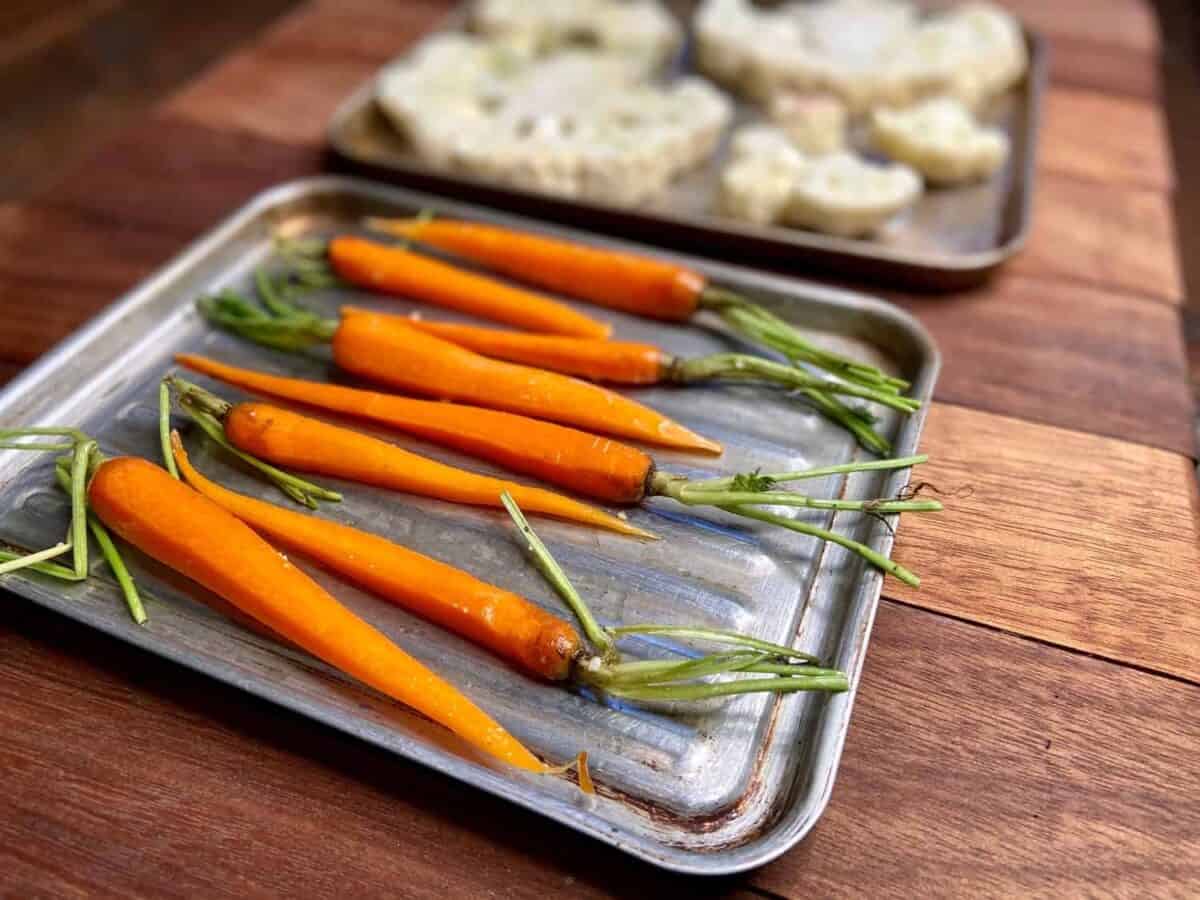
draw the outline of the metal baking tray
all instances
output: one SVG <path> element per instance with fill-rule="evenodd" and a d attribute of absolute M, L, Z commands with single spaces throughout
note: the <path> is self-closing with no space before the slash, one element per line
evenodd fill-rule
<path fill-rule="evenodd" d="M 705 254 L 740 261 L 759 262 L 790 271 L 820 270 L 925 290 L 957 290 L 982 282 L 1022 247 L 1030 228 L 1041 100 L 1048 69 L 1048 52 L 1045 40 L 1026 30 L 1031 69 L 1021 84 L 983 109 L 982 119 L 1007 131 L 1013 148 L 1006 166 L 987 182 L 960 188 L 927 190 L 911 212 L 903 214 L 874 239 L 841 238 L 783 226 L 758 226 L 714 214 L 711 202 L 728 150 L 724 139 L 710 162 L 683 175 L 661 198 L 637 208 L 570 199 L 436 168 L 415 154 L 374 102 L 374 77 L 338 106 L 326 134 L 335 164 L 359 174 L 452 195 L 526 214 L 689 251 L 702 246 Z M 667 72 L 668 79 L 692 72 L 690 38 Z M 763 118 L 753 105 L 735 97 L 734 127 Z M 445 30 L 460 29 L 468 23 L 469 2 L 452 11 L 440 26 Z M 695 1 L 670 4 L 683 23 L 690 22 Z"/>
<path fill-rule="evenodd" d="M 660 866 L 691 873 L 728 873 L 762 864 L 793 845 L 812 827 L 829 798 L 855 695 L 746 696 L 695 708 L 659 709 L 605 704 L 581 692 L 535 682 L 480 649 L 409 614 L 306 566 L 348 605 L 458 685 L 544 758 L 562 761 L 587 748 L 600 794 L 590 799 L 565 779 L 533 776 L 489 762 L 436 726 L 300 653 L 243 628 L 214 608 L 217 599 L 131 550 L 131 565 L 146 595 L 149 624 L 133 626 L 101 562 L 85 584 L 67 585 L 20 573 L 0 579 L 4 587 L 75 619 L 529 808 Z M 77 423 L 99 440 L 103 452 L 157 457 L 155 384 L 181 350 L 315 379 L 329 376 L 327 359 L 260 349 L 207 327 L 193 309 L 196 296 L 219 288 L 248 286 L 251 271 L 271 255 L 273 235 L 326 234 L 354 227 L 364 214 L 409 215 L 423 209 L 606 243 L 616 242 L 435 197 L 346 178 L 322 177 L 285 184 L 265 192 L 34 365 L 0 396 L 0 421 L 7 426 Z M 540 518 L 534 524 L 605 622 L 707 623 L 799 646 L 846 670 L 857 687 L 882 578 L 860 558 L 789 532 L 777 534 L 655 500 L 627 515 L 664 539 L 651 544 Z M 727 445 L 721 460 L 654 451 L 660 466 L 685 473 L 788 469 L 849 461 L 859 452 L 848 436 L 782 392 L 732 386 L 640 389 L 637 396 Z M 345 502 L 325 505 L 319 515 L 369 528 L 561 611 L 560 604 L 528 562 L 504 514 L 339 483 Z M 928 336 L 912 318 L 889 304 L 862 295 L 679 256 L 721 283 L 754 296 L 825 342 L 913 380 L 915 396 L 929 400 L 940 359 Z M 52 485 L 49 455 L 0 453 L 0 539 L 26 549 L 60 540 L 68 507 Z M 695 354 L 730 346 L 717 329 L 665 325 L 609 312 L 619 338 L 654 340 L 676 354 Z M 185 436 L 199 468 L 237 490 L 279 501 L 271 489 L 239 469 L 194 431 Z M 817 495 L 861 497 L 896 494 L 908 480 L 903 470 L 806 482 Z M 865 516 L 794 511 L 888 552 L 894 537 L 885 524 Z M 924 420 L 922 414 L 881 420 L 899 455 L 914 452 Z M 345 300 L 397 311 L 405 302 L 339 290 L 313 296 L 312 307 L 331 313 Z M 497 471 L 435 447 L 391 434 L 402 445 L 477 470 Z M 661 654 L 662 646 L 629 643 L 633 654 Z M 226 398 L 243 395 L 215 384 Z"/>

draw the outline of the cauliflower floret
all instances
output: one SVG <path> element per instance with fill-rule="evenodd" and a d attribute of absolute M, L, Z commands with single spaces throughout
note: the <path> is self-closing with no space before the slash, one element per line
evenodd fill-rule
<path fill-rule="evenodd" d="M 981 127 L 962 101 L 949 97 L 942 97 L 925 101 L 906 110 L 878 109 L 871 117 L 871 134 L 873 142 L 883 153 L 918 170 L 931 182 L 942 185 L 952 185 L 987 178 L 1003 166 L 1009 154 L 1009 138 L 998 129 Z"/>

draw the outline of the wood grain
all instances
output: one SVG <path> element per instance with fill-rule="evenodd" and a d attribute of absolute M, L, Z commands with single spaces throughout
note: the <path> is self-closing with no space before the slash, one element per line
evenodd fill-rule
<path fill-rule="evenodd" d="M 1045 93 L 1039 151 L 1040 169 L 1105 184 L 1124 184 L 1166 191 L 1173 187 L 1174 178 L 1164 114 L 1159 104 L 1146 100 L 1115 96 L 1092 90 L 1056 86 Z"/>
<path fill-rule="evenodd" d="M 933 460 L 916 475 L 949 493 L 945 513 L 905 519 L 894 556 L 922 576 L 922 586 L 914 591 L 890 580 L 884 587 L 889 597 L 1152 670 L 1200 681 L 1200 607 L 1197 603 L 1196 573 L 1200 571 L 1200 515 L 1193 462 L 1181 455 L 1098 436 L 1039 425 L 958 406 L 934 404 L 921 447 Z"/>
<path fill-rule="evenodd" d="M 939 399 L 1020 418 L 1149 445 L 1190 455 L 1194 452 L 1193 414 L 1178 309 L 1123 293 L 1062 281 L 1003 273 L 984 287 L 951 296 L 887 293 L 888 298 L 912 311 L 932 334 L 943 353 L 944 366 L 935 389 Z"/>
<path fill-rule="evenodd" d="M 1112 185 L 1099 186 L 1094 182 L 1041 172 L 1035 190 L 1032 231 L 1026 246 L 1008 266 L 1010 271 L 1046 277 L 1070 279 L 1180 304 L 1184 293 L 1169 197 L 1160 191 Z"/>
<path fill-rule="evenodd" d="M 880 610 L 833 801 L 807 842 L 756 874 L 753 882 L 790 897 L 1184 897 L 1200 877 L 1200 766 L 1193 749 L 1200 734 L 1194 711 L 1200 689 L 928 614 L 885 604 Z"/>

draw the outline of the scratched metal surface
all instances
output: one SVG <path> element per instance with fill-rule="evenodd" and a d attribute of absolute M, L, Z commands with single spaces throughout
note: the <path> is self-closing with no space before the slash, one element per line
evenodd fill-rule
<path fill-rule="evenodd" d="M 86 584 L 67 586 L 31 575 L 6 576 L 2 586 L 67 615 L 540 812 L 659 865 L 694 873 L 730 872 L 760 864 L 795 843 L 816 820 L 829 796 L 854 696 L 743 697 L 686 709 L 606 705 L 579 691 L 533 682 L 485 652 L 385 603 L 307 567 L 347 604 L 458 685 L 545 758 L 563 760 L 588 749 L 600 795 L 589 799 L 563 779 L 527 776 L 480 759 L 451 736 L 308 657 L 238 626 L 198 587 L 134 553 L 130 562 L 147 597 L 149 624 L 139 629 L 127 617 L 112 581 L 99 563 Z M 272 233 L 324 233 L 353 226 L 363 214 L 411 214 L 422 208 L 537 228 L 546 226 L 443 200 L 344 178 L 317 178 L 279 186 L 261 196 L 34 366 L 0 396 L 0 422 L 11 425 L 78 423 L 99 440 L 103 451 L 156 457 L 155 386 L 176 351 L 199 351 L 229 361 L 312 378 L 331 376 L 326 358 L 264 351 L 206 327 L 192 309 L 195 296 L 215 288 L 246 285 L 250 271 L 270 255 Z M 814 652 L 858 678 L 880 588 L 881 576 L 838 548 L 654 500 L 628 516 L 664 539 L 649 544 L 539 518 L 535 526 L 606 623 L 698 623 L 732 628 Z M 636 396 L 727 445 L 725 456 L 715 461 L 655 450 L 660 467 L 679 472 L 772 471 L 849 461 L 858 451 L 845 434 L 781 392 L 742 386 L 639 389 Z M 347 498 L 319 514 L 378 532 L 560 610 L 559 603 L 525 559 L 504 514 L 339 483 Z M 746 291 L 814 330 L 814 338 L 914 379 L 916 396 L 929 399 L 938 364 L 937 351 L 915 321 L 894 307 L 856 294 L 691 260 L 722 283 Z M 28 549 L 60 539 L 67 517 L 66 501 L 50 487 L 50 459 L 13 452 L 0 455 L 0 539 Z M 654 340 L 675 354 L 696 354 L 731 346 L 717 330 L 659 324 L 606 312 L 621 338 Z M 185 437 L 202 471 L 245 493 L 279 499 L 192 431 Z M 894 494 L 908 479 L 904 472 L 831 478 L 808 484 L 817 496 Z M 892 537 L 884 525 L 857 515 L 793 512 L 889 551 Z M 882 420 L 900 455 L 914 451 L 924 415 Z M 345 300 L 392 310 L 408 308 L 403 302 L 340 291 L 316 296 L 312 305 L 331 313 Z M 495 471 L 484 464 L 392 434 L 397 443 L 476 470 Z M 625 647 L 634 656 L 663 655 L 670 647 L 631 640 Z M 242 394 L 206 381 L 231 400 Z"/>
<path fill-rule="evenodd" d="M 1041 98 L 1048 69 L 1048 51 L 1044 40 L 1026 31 L 1031 70 L 1021 84 L 981 109 L 981 120 L 1003 129 L 1010 137 L 1012 152 L 1003 169 L 982 183 L 955 188 L 929 188 L 915 206 L 888 224 L 876 237 L 868 239 L 841 238 L 783 226 L 760 226 L 719 215 L 713 208 L 720 172 L 728 156 L 728 132 L 709 162 L 684 174 L 661 197 L 635 209 L 596 202 L 561 198 L 529 189 L 511 188 L 457 171 L 440 170 L 418 157 L 373 102 L 374 78 L 355 91 L 335 112 L 328 130 L 328 143 L 346 166 L 373 177 L 430 189 L 599 230 L 689 250 L 701 240 L 707 254 L 740 260 L 749 256 L 797 271 L 803 266 L 823 268 L 935 290 L 957 289 L 982 281 L 1022 247 L 1030 226 Z M 764 118 L 754 104 L 734 96 L 735 116 L 729 130 Z M 669 79 L 694 71 L 687 37 L 684 46 L 667 73 Z M 447 16 L 442 28 L 459 30 L 469 21 L 466 3 Z M 681 21 L 689 22 L 696 3 L 685 0 L 671 5 Z M 852 144 L 867 150 L 864 128 L 858 127 L 851 132 Z"/>

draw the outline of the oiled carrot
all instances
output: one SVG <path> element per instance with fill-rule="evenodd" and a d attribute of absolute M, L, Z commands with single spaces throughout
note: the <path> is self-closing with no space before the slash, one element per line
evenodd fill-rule
<path fill-rule="evenodd" d="M 465 695 L 396 646 L 386 636 L 347 609 L 232 514 L 146 460 L 123 456 L 101 463 L 87 491 L 92 511 L 112 530 L 150 556 L 204 586 L 282 636 L 335 667 L 442 724 L 479 749 L 523 769 L 542 773 L 548 768 Z"/>
<path fill-rule="evenodd" d="M 608 337 L 611 327 L 576 311 L 564 303 L 486 276 L 466 271 L 399 247 L 391 247 L 355 237 L 337 237 L 328 245 L 328 258 L 335 272 L 349 283 L 375 291 L 400 296 L 452 309 L 537 332 L 597 338 Z"/>
<path fill-rule="evenodd" d="M 550 290 L 640 315 L 683 322 L 697 311 L 700 298 L 707 284 L 705 277 L 687 267 L 630 253 L 591 247 L 560 239 L 479 223 L 458 220 L 417 218 L 413 219 L 371 219 L 371 227 L 458 255 L 509 276 Z"/>
<path fill-rule="evenodd" d="M 651 458 L 640 450 L 611 439 L 519 415 L 475 407 L 417 399 L 268 374 L 225 364 L 202 356 L 182 354 L 175 358 L 179 364 L 234 386 L 384 425 L 603 501 L 623 504 L 641 501 L 655 469 Z"/>
<path fill-rule="evenodd" d="M 500 495 L 507 490 L 525 510 L 640 537 L 652 536 L 615 516 L 552 491 L 478 474 L 432 460 L 365 434 L 262 403 L 242 403 L 231 407 L 224 419 L 225 434 L 236 448 L 279 465 L 463 504 L 501 508 Z"/>
<path fill-rule="evenodd" d="M 721 446 L 647 407 L 606 388 L 560 374 L 488 358 L 412 328 L 407 318 L 344 307 L 341 322 L 332 339 L 334 359 L 339 366 L 355 374 L 392 387 L 456 401 L 471 403 L 566 424 L 592 431 L 669 447 L 720 454 Z"/>
<path fill-rule="evenodd" d="M 456 568 L 358 529 L 282 508 L 230 491 L 211 481 L 195 470 L 181 444 L 173 445 L 174 457 L 184 479 L 204 496 L 286 550 L 306 556 L 364 588 L 489 649 L 541 678 L 563 681 L 580 649 L 580 639 L 571 625 L 520 596 L 484 582 Z"/>
<path fill-rule="evenodd" d="M 594 380 L 625 384 L 653 384 L 661 381 L 673 358 L 651 344 L 532 334 L 462 324 L 410 319 L 412 327 L 467 348 L 482 355 Z"/>

